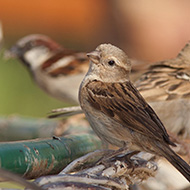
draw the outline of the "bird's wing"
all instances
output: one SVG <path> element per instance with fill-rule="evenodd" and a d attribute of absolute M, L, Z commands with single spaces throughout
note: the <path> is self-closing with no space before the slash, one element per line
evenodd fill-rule
<path fill-rule="evenodd" d="M 149 67 L 148 71 L 141 76 L 139 80 L 135 82 L 135 85 L 140 92 L 147 101 L 153 101 L 172 100 L 180 98 L 190 98 L 190 65 L 186 63 L 186 60 L 181 57 L 178 57 L 172 60 L 169 60 L 154 64 Z"/>
<path fill-rule="evenodd" d="M 87 83 L 86 88 L 88 95 L 88 100 L 91 105 L 96 109 L 98 109 L 106 115 L 111 117 L 114 120 L 119 123 L 135 132 L 140 133 L 151 138 L 154 138 L 160 141 L 164 141 L 169 144 L 174 145 L 170 140 L 165 128 L 162 123 L 153 110 L 145 101 L 143 98 L 133 85 L 128 81 L 124 83 L 104 83 L 100 81 L 94 81 Z"/>
<path fill-rule="evenodd" d="M 63 50 L 61 50 L 57 52 L 47 60 L 46 60 L 42 66 L 42 71 L 48 70 L 48 75 L 52 75 L 50 76 L 55 77 L 62 75 L 66 76 L 68 75 L 72 75 L 80 73 L 86 73 L 88 69 L 89 63 L 89 62 L 85 53 L 77 53 L 71 50 L 61 49 Z M 49 69 L 50 68 L 52 69 Z"/>

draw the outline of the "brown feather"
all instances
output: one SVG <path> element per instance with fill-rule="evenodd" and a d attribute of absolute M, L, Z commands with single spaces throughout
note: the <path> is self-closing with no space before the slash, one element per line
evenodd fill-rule
<path fill-rule="evenodd" d="M 91 81 L 86 86 L 87 92 L 89 97 L 92 97 L 92 92 L 93 94 L 93 100 L 90 98 L 88 100 L 92 107 L 96 109 L 100 109 L 105 115 L 112 116 L 114 120 L 121 124 L 125 127 L 129 128 L 134 131 L 142 134 L 148 137 L 156 139 L 160 141 L 164 141 L 171 145 L 175 145 L 170 140 L 168 135 L 162 123 L 159 119 L 156 114 L 150 106 L 146 103 L 144 99 L 135 88 L 129 81 L 124 83 L 116 83 L 112 84 L 108 83 L 104 83 L 99 81 Z"/>
<path fill-rule="evenodd" d="M 53 77 L 57 77 L 61 75 L 67 76 L 68 75 L 78 74 L 86 72 L 86 66 L 88 66 L 88 64 L 87 60 L 80 59 L 76 59 L 72 61 L 67 65 L 62 67 L 60 67 L 49 72 L 48 74 L 52 76 Z"/>
<path fill-rule="evenodd" d="M 176 59 L 160 63 L 157 63 L 149 67 L 149 70 L 144 74 L 142 76 L 135 84 L 137 88 L 142 94 L 144 98 L 148 101 L 153 101 L 168 100 L 182 98 L 188 98 L 188 96 L 184 96 L 184 94 L 186 94 L 190 93 L 190 81 L 189 83 L 190 77 L 190 64 L 188 69 L 187 66 L 188 64 L 184 65 L 186 61 L 181 58 L 176 58 Z M 176 62 L 177 63 L 182 63 L 177 66 Z"/>

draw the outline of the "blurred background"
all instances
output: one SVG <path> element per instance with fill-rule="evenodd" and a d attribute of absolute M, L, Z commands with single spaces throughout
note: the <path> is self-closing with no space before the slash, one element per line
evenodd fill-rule
<path fill-rule="evenodd" d="M 62 0 L 20 0 L 14 1 L 12 0 L 0 1 L 0 20 L 3 26 L 5 48 L 8 48 L 15 43 L 18 39 L 29 34 L 39 33 L 47 35 L 64 46 L 75 50 L 89 52 L 101 43 L 109 42 L 125 50 L 129 57 L 148 62 L 158 61 L 175 57 L 180 50 L 190 38 L 190 0 L 153 0 L 139 0 L 119 0 Z M 68 106 L 68 103 L 55 100 L 47 95 L 36 86 L 32 81 L 26 69 L 18 61 L 13 59 L 8 61 L 3 59 L 1 52 L 0 61 L 0 114 L 5 115 L 18 114 L 27 116 L 42 117 L 46 117 L 46 115 L 51 109 L 66 106 Z"/>

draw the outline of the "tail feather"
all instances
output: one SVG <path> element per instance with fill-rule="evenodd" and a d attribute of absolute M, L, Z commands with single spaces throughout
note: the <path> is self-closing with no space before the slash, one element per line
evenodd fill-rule
<path fill-rule="evenodd" d="M 165 146 L 164 151 L 162 148 L 163 156 L 180 172 L 190 183 L 190 165 L 189 165 L 179 156 L 168 146 L 167 150 Z"/>

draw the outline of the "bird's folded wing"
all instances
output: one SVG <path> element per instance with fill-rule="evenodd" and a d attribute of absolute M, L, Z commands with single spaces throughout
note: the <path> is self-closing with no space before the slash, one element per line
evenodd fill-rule
<path fill-rule="evenodd" d="M 98 109 L 111 118 L 126 127 L 134 131 L 142 134 L 151 138 L 154 138 L 160 141 L 164 141 L 172 145 L 174 145 L 170 140 L 168 135 L 162 123 L 153 110 L 145 101 L 143 98 L 130 82 L 128 81 L 124 83 L 104 83 L 100 81 L 94 81 L 87 83 L 86 88 L 88 95 L 88 100 L 91 105 L 96 109 Z"/>

